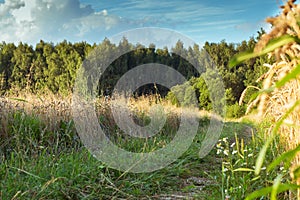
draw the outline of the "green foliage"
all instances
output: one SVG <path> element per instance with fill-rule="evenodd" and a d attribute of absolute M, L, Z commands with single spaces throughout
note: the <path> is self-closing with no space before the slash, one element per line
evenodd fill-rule
<path fill-rule="evenodd" d="M 167 98 L 167 99 L 171 101 L 173 105 L 182 106 L 188 106 L 195 105 L 192 98 L 193 96 L 197 97 L 198 101 L 198 105 L 200 109 L 211 110 L 212 108 L 212 104 L 210 98 L 210 94 L 204 78 L 200 77 L 201 78 L 194 78 L 189 81 L 191 82 L 187 82 L 181 85 L 178 85 L 171 88 L 171 92 L 168 93 Z M 182 102 L 181 104 L 179 103 Z"/>
<path fill-rule="evenodd" d="M 220 95 L 220 91 L 217 90 L 221 87 L 217 84 L 223 83 L 225 88 L 225 96 L 218 105 L 213 105 L 216 107 L 220 107 L 226 103 L 228 111 L 227 114 L 228 117 L 241 117 L 245 111 L 245 107 L 243 106 L 239 107 L 237 104 L 244 90 L 249 86 L 261 86 L 256 81 L 259 77 L 267 71 L 267 68 L 261 66 L 270 60 L 265 55 L 261 55 L 257 58 L 253 58 L 246 62 L 241 63 L 233 68 L 229 66 L 230 59 L 237 53 L 245 51 L 251 51 L 254 47 L 256 43 L 255 39 L 252 38 L 248 41 L 244 41 L 239 44 L 229 44 L 224 41 L 217 43 L 211 43 L 205 42 L 204 49 L 212 59 L 208 61 L 203 52 L 199 52 L 194 48 L 194 53 L 198 52 L 196 58 L 203 68 L 202 73 L 200 77 L 193 77 L 188 81 L 195 91 L 198 102 L 199 109 L 211 110 L 213 109 L 212 100 L 216 99 L 212 94 Z M 185 99 L 189 99 L 184 96 L 188 93 L 184 90 L 191 90 L 191 88 L 186 86 L 175 86 L 168 95 L 168 99 L 170 99 L 172 103 L 178 105 L 178 101 L 172 91 L 174 89 L 178 94 L 178 98 Z M 256 90 L 249 88 L 242 101 L 248 102 L 256 91 Z M 214 71 L 218 71 L 217 77 L 216 75 Z"/>
<path fill-rule="evenodd" d="M 0 73 L 2 74 L 1 87 L 1 93 L 5 93 L 9 88 L 9 83 L 10 79 L 13 69 L 14 64 L 12 63 L 12 59 L 14 55 L 13 51 L 14 52 L 16 48 L 16 46 L 15 45 L 11 43 L 7 44 L 6 43 L 2 43 L 1 45 L 0 43 Z"/>
<path fill-rule="evenodd" d="M 199 107 L 200 109 L 211 110 L 212 108 L 212 106 L 210 96 L 209 90 L 207 85 L 204 79 L 205 78 L 199 77 L 201 78 L 198 78 L 194 85 L 195 89 L 197 89 L 199 96 Z"/>
<path fill-rule="evenodd" d="M 14 55 L 12 58 L 12 62 L 14 65 L 11 77 L 11 81 L 16 88 L 27 88 L 30 86 L 31 76 L 32 75 L 31 68 L 31 64 L 33 60 L 34 56 L 34 51 L 32 47 L 26 44 L 20 43 L 13 53 Z"/>
<path fill-rule="evenodd" d="M 20 43 L 17 47 L 13 44 L 2 43 L 0 46 L 0 63 L 1 85 L 1 93 L 5 93 L 10 92 L 17 93 L 23 90 L 29 91 L 33 93 L 39 93 L 44 92 L 48 89 L 54 93 L 69 94 L 72 90 L 76 75 L 76 71 L 81 65 L 82 61 L 91 49 L 91 46 L 85 43 L 79 43 L 71 44 L 64 41 L 55 46 L 52 44 L 41 41 L 36 45 L 35 49 L 27 44 Z"/>
<path fill-rule="evenodd" d="M 300 39 L 297 37 L 289 35 L 285 35 L 278 38 L 276 38 L 270 41 L 264 49 L 258 52 L 255 52 L 251 51 L 238 54 L 231 59 L 230 64 L 231 67 L 235 66 L 249 59 L 263 55 L 264 55 L 275 50 L 276 49 L 283 46 L 284 45 L 294 42 L 300 43 Z"/>
<path fill-rule="evenodd" d="M 235 103 L 235 104 L 227 106 L 226 111 L 226 117 L 229 118 L 238 118 L 242 117 L 245 113 L 246 109 L 246 106 L 244 105 L 240 105 L 237 103 Z"/>
<path fill-rule="evenodd" d="M 73 121 L 67 122 L 59 121 L 60 127 L 55 130 L 50 131 L 44 122 L 37 116 L 33 114 L 29 115 L 24 112 L 18 111 L 8 115 L 9 120 L 8 123 L 8 134 L 6 139 L 9 140 L 9 143 L 0 148 L 0 152 L 4 153 L 6 157 L 15 151 L 22 154 L 26 156 L 34 155 L 41 151 L 41 150 L 46 149 L 52 146 L 57 150 L 77 147 L 81 145 L 76 134 L 76 133 Z"/>
<path fill-rule="evenodd" d="M 25 114 L 21 112 L 18 112 L 14 113 L 10 116 L 12 120 L 9 125 L 10 129 L 9 133 L 11 134 L 7 137 L 11 138 L 8 149 L 14 149 L 16 146 L 18 152 L 36 152 L 40 146 L 40 141 L 42 140 L 43 130 L 45 126 L 44 125 L 39 119 L 34 116 L 28 116 Z"/>
<path fill-rule="evenodd" d="M 73 88 L 77 70 L 94 49 L 98 49 L 101 55 L 96 56 L 100 59 L 109 59 L 118 53 L 117 51 L 122 49 L 133 50 L 115 60 L 102 75 L 98 87 L 98 91 L 100 95 L 107 89 L 112 89 L 121 76 L 129 70 L 139 65 L 147 63 L 160 63 L 171 67 L 185 76 L 188 80 L 193 77 L 198 77 L 209 69 L 215 68 L 219 71 L 226 90 L 231 89 L 232 99 L 226 103 L 232 104 L 237 102 L 242 92 L 247 86 L 251 84 L 263 73 L 258 66 L 265 61 L 264 57 L 255 58 L 250 61 L 240 65 L 233 69 L 229 67 L 229 60 L 236 53 L 252 49 L 256 42 L 252 37 L 249 41 L 244 41 L 239 44 L 226 43 L 224 40 L 219 43 L 210 43 L 206 42 L 202 50 L 197 44 L 186 49 L 181 41 L 178 41 L 174 48 L 169 49 L 165 47 L 161 49 L 157 48 L 152 43 L 148 48 L 139 44 L 135 45 L 131 44 L 125 37 L 118 45 L 112 43 L 107 39 L 97 45 L 90 45 L 84 42 L 73 44 L 67 41 L 63 41 L 55 45 L 52 43 L 47 43 L 41 40 L 35 47 L 21 43 L 17 46 L 4 43 L 0 44 L 0 55 L 1 93 L 6 93 L 10 92 L 17 93 L 22 90 L 29 91 L 33 93 L 42 93 L 49 90 L 55 94 L 67 95 L 71 93 Z M 201 108 L 210 109 L 208 94 L 205 84 L 200 82 L 203 86 L 202 92 L 197 95 L 197 99 L 201 93 Z M 150 85 L 135 91 L 139 95 L 145 92 L 150 93 L 155 93 L 153 86 Z M 166 88 L 160 88 L 159 93 L 164 97 L 168 91 Z M 189 63 L 177 54 L 185 55 L 191 63 Z M 190 98 L 186 96 L 186 101 Z M 198 68 L 198 72 L 194 67 Z"/>
<path fill-rule="evenodd" d="M 184 102 L 185 99 L 189 99 L 184 97 L 187 95 L 186 94 L 186 92 L 187 88 L 192 87 L 188 84 L 190 83 L 186 83 L 182 85 L 177 85 L 171 88 L 171 90 L 168 94 L 166 98 L 174 105 L 179 106 L 187 105 L 190 103 L 188 102 Z M 182 104 L 184 105 L 181 105 Z"/>
<path fill-rule="evenodd" d="M 199 109 L 207 110 L 209 111 L 214 109 L 217 113 L 221 114 L 222 110 L 218 108 L 223 108 L 227 104 L 231 105 L 235 102 L 235 98 L 233 96 L 231 88 L 225 90 L 225 92 L 220 89 L 223 87 L 221 77 L 216 71 L 209 69 L 204 73 L 203 73 L 201 77 L 197 78 L 193 77 L 188 82 L 181 85 L 174 86 L 169 93 L 167 97 L 173 104 L 178 106 L 181 101 L 183 106 L 195 105 L 192 97 L 195 96 L 198 100 L 198 105 Z M 214 101 L 214 106 L 213 104 Z"/>

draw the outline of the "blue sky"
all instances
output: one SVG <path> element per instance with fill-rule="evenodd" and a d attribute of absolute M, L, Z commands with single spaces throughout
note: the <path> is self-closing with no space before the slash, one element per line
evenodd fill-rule
<path fill-rule="evenodd" d="M 63 0 L 0 0 L 0 41 L 13 42 L 23 41 L 31 44 L 35 44 L 41 39 L 46 41 L 59 42 L 65 39 L 72 42 L 81 41 L 86 41 L 90 43 L 98 43 L 102 41 L 104 37 L 108 37 L 133 28 L 152 27 L 168 28 L 179 32 L 189 37 L 197 43 L 212 42 L 218 42 L 224 39 L 228 42 L 238 42 L 249 39 L 252 36 L 256 36 L 256 32 L 262 27 L 268 30 L 269 26 L 263 20 L 268 16 L 273 16 L 280 13 L 279 7 L 282 1 L 278 0 L 249 0 L 245 1 L 231 0 L 187 0 L 183 1 L 175 0 L 146 0 L 142 1 L 132 0 Z"/>

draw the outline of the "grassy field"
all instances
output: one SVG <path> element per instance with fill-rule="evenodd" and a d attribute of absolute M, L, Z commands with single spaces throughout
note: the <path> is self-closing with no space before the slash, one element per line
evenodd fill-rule
<path fill-rule="evenodd" d="M 57 97 L 41 97 L 28 95 L 21 98 L 2 98 L 0 106 L 1 127 L 0 132 L 0 199 L 217 199 L 242 199 L 255 190 L 271 185 L 279 172 L 284 174 L 283 180 L 289 182 L 288 170 L 282 166 L 270 172 L 265 171 L 257 178 L 254 173 L 255 160 L 266 138 L 265 133 L 271 122 L 266 121 L 258 124 L 247 120 L 230 120 L 224 121 L 224 125 L 220 139 L 212 151 L 203 160 L 198 157 L 200 147 L 210 122 L 210 113 L 196 111 L 199 122 L 198 132 L 191 146 L 178 160 L 165 168 L 151 173 L 126 173 L 109 168 L 106 164 L 99 161 L 90 154 L 81 142 L 77 134 L 70 112 L 70 101 L 61 99 Z M 135 120 L 138 124 L 149 123 L 148 113 L 150 105 L 160 102 L 166 108 L 167 116 L 166 124 L 158 135 L 148 140 L 134 139 L 120 134 L 109 109 L 109 102 L 104 99 L 99 99 L 95 107 L 100 124 L 107 132 L 114 143 L 127 150 L 135 152 L 150 152 L 163 147 L 172 139 L 178 127 L 178 111 L 167 103 L 154 97 L 143 97 L 137 100 L 133 100 L 129 106 Z M 276 139 L 268 150 L 265 165 L 269 163 L 283 151 Z M 283 193 L 279 199 L 287 199 L 289 193 Z"/>

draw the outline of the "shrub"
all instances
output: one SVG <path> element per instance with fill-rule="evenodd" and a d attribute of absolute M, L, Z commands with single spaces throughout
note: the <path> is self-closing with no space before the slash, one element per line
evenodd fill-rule
<path fill-rule="evenodd" d="M 235 103 L 235 104 L 227 106 L 226 111 L 226 117 L 229 118 L 238 118 L 242 117 L 245 113 L 246 108 L 245 105 L 240 105 L 237 103 Z"/>

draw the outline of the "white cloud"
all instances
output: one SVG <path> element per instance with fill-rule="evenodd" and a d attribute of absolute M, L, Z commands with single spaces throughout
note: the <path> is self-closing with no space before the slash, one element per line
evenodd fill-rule
<path fill-rule="evenodd" d="M 121 23 L 121 19 L 119 17 L 115 16 L 111 16 L 107 14 L 107 11 L 101 11 L 103 12 L 98 12 L 82 17 L 76 19 L 76 18 L 69 21 L 63 25 L 64 31 L 65 32 L 70 33 L 74 33 L 74 36 L 79 37 L 84 37 L 84 36 L 89 34 L 90 33 L 103 32 L 111 29 Z"/>
<path fill-rule="evenodd" d="M 35 8 L 35 0 L 26 0 L 26 5 L 24 1 L 24 6 L 23 6 L 18 9 L 16 9 L 12 11 L 12 15 L 15 17 L 17 22 L 26 21 L 30 21 L 31 19 L 31 10 L 34 6 Z"/>
<path fill-rule="evenodd" d="M 6 0 L 4 3 L 0 4 L 0 16 L 2 17 L 6 16 L 11 15 L 11 13 L 13 10 L 20 9 L 20 8 L 25 6 L 25 3 L 21 0 Z"/>
<path fill-rule="evenodd" d="M 192 37 L 203 37 L 218 33 L 223 37 L 223 32 L 231 32 L 235 30 L 244 34 L 255 28 L 257 26 L 246 23 L 244 18 L 239 18 L 246 10 L 246 5 L 242 6 L 228 4 L 222 5 L 207 4 L 192 0 L 183 1 L 175 0 L 158 1 L 152 0 L 139 1 L 133 0 L 122 1 L 112 0 L 104 2 L 99 1 L 93 5 L 98 9 L 96 10 L 89 5 L 82 5 L 79 0 L 5 0 L 4 3 L 0 3 L 0 41 L 13 42 L 18 42 L 20 41 L 35 44 L 41 39 L 46 41 L 59 42 L 65 39 L 72 41 L 78 41 L 99 42 L 106 36 L 108 37 L 129 29 L 150 26 L 174 29 L 186 33 Z M 262 24 L 264 28 L 267 25 Z"/>
<path fill-rule="evenodd" d="M 16 37 L 17 31 L 20 27 L 17 22 L 15 17 L 13 14 L 14 11 L 19 9 L 25 6 L 25 3 L 21 0 L 6 0 L 4 3 L 0 4 L 0 39 L 4 41 L 12 41 L 16 39 Z"/>
<path fill-rule="evenodd" d="M 119 17 L 113 15 L 109 15 L 107 10 L 102 10 L 101 12 L 97 12 L 90 6 L 85 6 L 80 4 L 79 0 L 7 0 L 3 3 L 0 3 L 0 41 L 13 42 L 18 42 L 20 41 L 34 44 L 41 39 L 48 41 L 58 42 L 64 39 L 71 40 L 89 40 L 89 37 L 92 37 L 94 33 L 98 33 L 98 39 L 99 41 L 103 39 L 104 32 L 119 27 L 119 23 L 126 22 Z M 102 34 L 100 38 L 99 34 Z"/>

